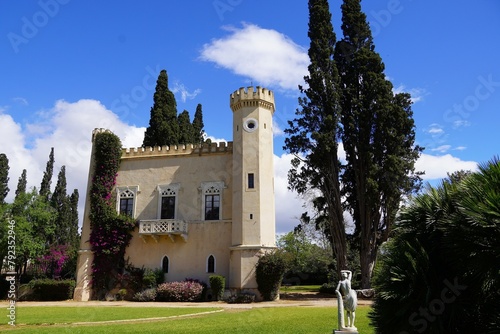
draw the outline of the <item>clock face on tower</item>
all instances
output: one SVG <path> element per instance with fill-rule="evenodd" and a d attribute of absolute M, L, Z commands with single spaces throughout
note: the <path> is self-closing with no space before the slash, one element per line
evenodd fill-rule
<path fill-rule="evenodd" d="M 252 118 L 249 118 L 244 121 L 243 126 L 244 130 L 248 132 L 254 132 L 258 127 L 258 122 L 256 119 Z"/>

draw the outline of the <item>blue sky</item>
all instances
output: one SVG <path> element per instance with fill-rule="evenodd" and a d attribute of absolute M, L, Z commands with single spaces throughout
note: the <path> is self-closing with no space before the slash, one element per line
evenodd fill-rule
<path fill-rule="evenodd" d="M 40 0 L 36 1 L 3 1 L 0 5 L 0 144 L 0 152 L 6 153 L 10 161 L 10 199 L 23 168 L 28 169 L 28 186 L 39 186 L 50 148 L 55 147 L 56 167 L 53 186 L 60 166 L 67 165 L 68 189 L 79 188 L 82 212 L 87 179 L 91 130 L 97 127 L 108 127 L 120 136 L 125 146 L 141 146 L 144 129 L 148 124 L 156 78 L 161 68 L 168 71 L 170 88 L 176 95 L 179 113 L 186 108 L 193 116 L 197 103 L 203 104 L 206 133 L 215 139 L 231 140 L 231 112 L 229 108 L 229 94 L 242 86 L 259 85 L 274 90 L 276 99 L 275 129 L 277 232 L 289 232 L 297 222 L 302 201 L 286 190 L 286 176 L 291 157 L 282 150 L 284 137 L 281 131 L 297 109 L 298 86 L 307 72 L 308 26 L 307 1 L 189 0 L 172 2 L 153 0 L 147 2 L 125 1 Z M 499 154 L 497 135 L 500 119 L 500 37 L 500 2 L 493 0 L 463 1 L 397 0 L 365 1 L 361 3 L 371 25 L 376 47 L 386 66 L 385 72 L 397 91 L 410 91 L 415 102 L 413 107 L 418 143 L 427 148 L 416 166 L 426 172 L 425 180 L 435 182 L 450 172 L 461 169 L 474 169 L 477 163 L 486 161 Z M 340 39 L 340 0 L 330 1 L 335 32 Z"/>

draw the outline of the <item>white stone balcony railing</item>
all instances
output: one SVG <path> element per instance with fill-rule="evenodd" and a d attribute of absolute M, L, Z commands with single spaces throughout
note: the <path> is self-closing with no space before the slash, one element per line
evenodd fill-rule
<path fill-rule="evenodd" d="M 186 221 L 175 219 L 157 219 L 153 220 L 139 220 L 139 234 L 145 242 L 145 236 L 149 235 L 155 239 L 158 242 L 160 235 L 166 235 L 170 237 L 172 241 L 175 241 L 173 236 L 177 235 L 181 236 L 187 242 L 188 232 L 188 225 Z"/>

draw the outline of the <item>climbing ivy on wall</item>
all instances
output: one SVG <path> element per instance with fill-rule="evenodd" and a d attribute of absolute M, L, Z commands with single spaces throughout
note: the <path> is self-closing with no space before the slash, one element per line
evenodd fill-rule
<path fill-rule="evenodd" d="M 129 244 L 132 237 L 131 233 L 135 227 L 135 223 L 132 218 L 120 215 L 116 211 L 116 198 L 113 193 L 121 157 L 121 141 L 117 136 L 109 132 L 95 133 L 94 144 L 94 166 L 92 183 L 90 193 L 90 223 L 91 229 L 90 242 L 94 256 L 92 267 L 92 286 L 95 299 L 102 299 L 109 290 L 113 289 L 117 283 L 117 279 L 122 272 L 125 265 L 124 257 L 126 248 Z"/>

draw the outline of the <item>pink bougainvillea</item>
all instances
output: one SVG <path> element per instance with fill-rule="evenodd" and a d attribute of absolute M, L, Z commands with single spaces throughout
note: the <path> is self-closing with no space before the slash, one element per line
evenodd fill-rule
<path fill-rule="evenodd" d="M 47 254 L 37 259 L 36 262 L 38 264 L 38 268 L 41 273 L 44 273 L 53 278 L 59 278 L 65 264 L 69 258 L 67 245 L 57 245 L 50 248 Z"/>
<path fill-rule="evenodd" d="M 121 156 L 121 142 L 117 136 L 108 132 L 97 134 L 94 139 L 95 154 L 94 159 L 95 165 L 90 193 L 90 218 L 91 226 L 90 243 L 95 256 L 92 266 L 93 277 L 92 283 L 96 298 L 100 298 L 112 287 L 113 279 L 123 271 L 125 250 L 131 239 L 131 232 L 135 227 L 135 222 L 129 217 L 118 215 L 115 209 L 115 199 L 113 190 L 115 185 Z"/>

